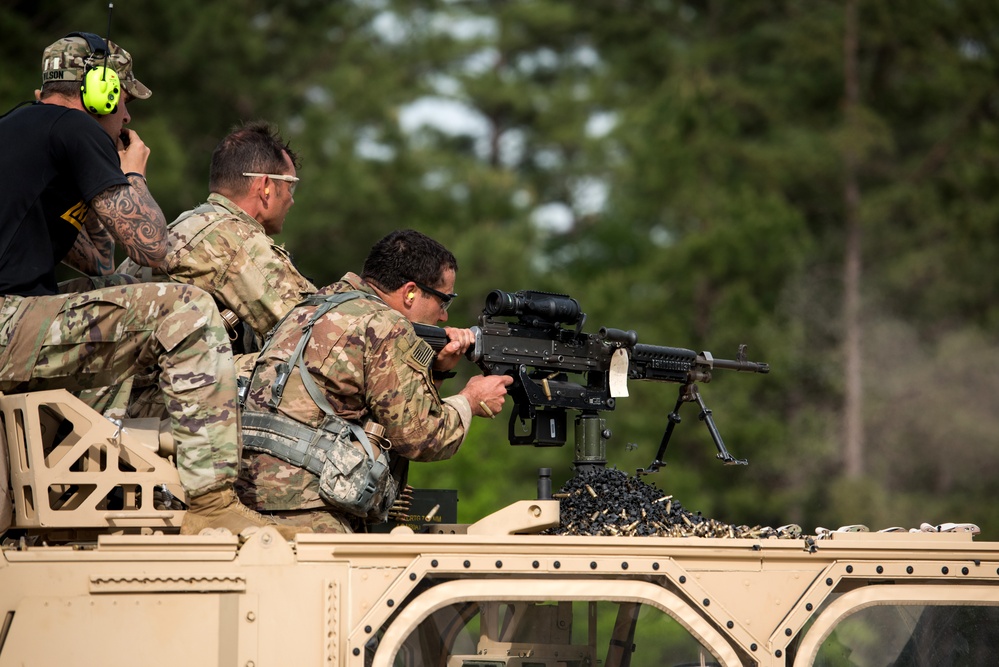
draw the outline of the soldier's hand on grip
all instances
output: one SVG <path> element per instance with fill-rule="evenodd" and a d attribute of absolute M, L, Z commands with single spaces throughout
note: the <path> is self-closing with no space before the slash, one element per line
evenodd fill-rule
<path fill-rule="evenodd" d="M 492 418 L 502 410 L 507 393 L 507 387 L 513 382 L 513 378 L 508 375 L 473 376 L 460 393 L 468 399 L 473 415 Z"/>
<path fill-rule="evenodd" d="M 466 352 L 475 342 L 475 335 L 472 329 L 466 329 L 451 327 L 443 327 L 449 341 L 437 354 L 433 370 L 445 372 L 452 370 Z"/>

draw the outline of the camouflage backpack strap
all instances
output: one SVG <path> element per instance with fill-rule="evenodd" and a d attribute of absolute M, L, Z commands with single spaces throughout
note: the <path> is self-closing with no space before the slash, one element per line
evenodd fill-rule
<path fill-rule="evenodd" d="M 315 295 L 304 300 L 298 306 L 319 305 L 302 329 L 302 335 L 290 357 L 279 365 L 269 404 L 271 412 L 242 412 L 243 448 L 270 454 L 318 475 L 320 496 L 331 505 L 356 516 L 380 516 L 395 498 L 397 488 L 389 472 L 388 456 L 375 451 L 367 434 L 361 426 L 337 415 L 309 372 L 304 360 L 304 352 L 316 322 L 332 309 L 345 302 L 358 298 L 378 298 L 363 292 L 354 291 L 327 296 Z M 275 412 L 282 398 L 284 388 L 293 367 L 298 367 L 303 385 L 316 405 L 326 414 L 325 419 L 318 428 L 310 427 Z M 356 442 L 360 450 L 350 444 L 351 439 Z"/>
<path fill-rule="evenodd" d="M 281 402 L 284 389 L 293 367 L 298 366 L 301 381 L 315 404 L 325 413 L 326 417 L 321 428 L 326 431 L 337 432 L 346 424 L 369 458 L 374 462 L 376 458 L 367 435 L 360 425 L 344 420 L 337 415 L 312 378 L 306 366 L 303 353 L 311 337 L 312 330 L 316 322 L 332 309 L 346 302 L 359 298 L 378 298 L 363 292 L 355 290 L 326 296 L 313 295 L 300 302 L 296 307 L 319 305 L 302 330 L 303 334 L 288 361 L 279 364 L 276 378 L 271 390 L 271 398 L 268 404 L 275 412 Z"/>
<path fill-rule="evenodd" d="M 283 316 L 270 330 L 265 336 L 262 348 L 257 352 L 257 360 L 261 359 L 264 353 L 269 347 L 274 334 L 293 313 L 300 307 L 319 305 L 326 297 L 318 295 L 312 295 L 300 301 Z M 274 389 L 272 389 L 272 397 L 268 404 L 271 408 L 276 408 L 280 402 L 282 393 L 289 376 L 287 362 L 278 365 L 278 372 L 275 384 L 278 396 L 274 396 Z M 237 379 L 239 404 L 241 409 L 245 407 L 246 398 L 258 365 L 254 364 L 249 376 L 241 376 Z"/>
<path fill-rule="evenodd" d="M 366 293 L 358 291 L 350 291 L 326 297 L 310 319 L 303 329 L 303 335 L 286 366 L 297 365 L 299 369 L 300 379 L 310 396 L 316 404 L 327 416 L 322 428 L 326 429 L 344 420 L 337 415 L 328 401 L 316 384 L 306 366 L 303 353 L 306 345 L 311 336 L 312 329 L 315 323 L 329 311 L 343 303 L 357 298 L 368 297 Z M 356 439 L 361 443 L 368 457 L 374 461 L 375 456 L 367 435 L 358 424 L 347 422 Z M 280 403 L 280 394 L 276 401 Z M 275 396 L 272 392 L 272 403 Z M 271 406 L 277 408 L 276 404 Z"/>
<path fill-rule="evenodd" d="M 358 298 L 377 298 L 360 291 L 350 291 L 326 296 L 314 294 L 300 302 L 282 318 L 282 322 L 298 307 L 319 306 L 302 329 L 303 334 L 289 359 L 278 365 L 276 378 L 271 389 L 271 397 L 268 406 L 276 410 L 281 402 L 284 389 L 293 367 L 299 365 L 303 383 L 311 396 L 315 401 L 318 391 L 302 361 L 304 350 L 311 336 L 312 330 L 316 322 L 332 309 L 348 301 Z M 324 396 L 321 401 L 316 401 L 317 405 L 328 415 L 332 410 Z M 261 358 L 270 345 L 270 336 L 260 353 Z M 281 321 L 271 332 L 280 326 Z"/>

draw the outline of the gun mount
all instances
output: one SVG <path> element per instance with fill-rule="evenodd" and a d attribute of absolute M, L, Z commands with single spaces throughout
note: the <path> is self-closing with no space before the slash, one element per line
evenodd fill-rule
<path fill-rule="evenodd" d="M 746 345 L 740 345 L 736 360 L 716 359 L 710 352 L 639 343 L 636 331 L 603 327 L 594 335 L 581 331 L 587 317 L 576 300 L 566 295 L 534 291 L 506 292 L 494 289 L 487 297 L 478 325 L 474 327 L 475 343 L 466 356 L 488 374 L 510 374 L 515 380 L 509 390 L 515 404 L 508 426 L 509 442 L 514 445 L 561 446 L 567 442 L 567 411 L 579 412 L 575 422 L 575 467 L 579 469 L 606 464 L 606 441 L 612 436 L 598 413 L 615 409 L 617 398 L 628 396 L 627 382 L 632 379 L 680 384 L 677 402 L 667 417 L 666 430 L 653 462 L 638 472 L 645 474 L 659 471 L 675 425 L 681 421 L 679 411 L 684 402 L 696 403 L 700 408 L 699 419 L 705 423 L 718 452 L 716 456 L 726 464 L 746 465 L 748 461 L 731 456 L 697 385 L 711 381 L 714 369 L 768 374 L 770 365 L 746 359 Z M 449 341 L 441 328 L 416 324 L 415 331 L 438 351 Z"/>

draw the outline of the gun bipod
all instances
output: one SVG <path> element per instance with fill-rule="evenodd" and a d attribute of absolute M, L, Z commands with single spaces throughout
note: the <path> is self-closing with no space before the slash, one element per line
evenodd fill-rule
<path fill-rule="evenodd" d="M 725 446 L 721 436 L 714 422 L 711 409 L 707 407 L 699 391 L 697 384 L 693 382 L 689 382 L 680 386 L 678 398 L 673 410 L 667 415 L 668 423 L 655 458 L 647 468 L 639 468 L 636 472 L 641 475 L 655 473 L 665 464 L 663 458 L 673 432 L 675 425 L 682 421 L 678 411 L 684 402 L 696 402 L 702 410 L 697 417 L 706 424 L 713 441 L 718 451 L 716 457 L 721 460 L 727 465 L 748 465 L 748 459 L 737 459 L 731 455 Z"/>

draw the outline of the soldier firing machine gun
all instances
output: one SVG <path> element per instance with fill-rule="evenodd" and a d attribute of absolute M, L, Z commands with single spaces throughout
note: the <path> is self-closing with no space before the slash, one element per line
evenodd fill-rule
<path fill-rule="evenodd" d="M 740 345 L 736 360 L 717 359 L 709 352 L 637 343 L 637 332 L 602 327 L 596 335 L 581 332 L 586 316 L 575 299 L 565 295 L 533 291 L 506 292 L 497 289 L 488 294 L 475 334 L 475 342 L 465 355 L 487 374 L 510 374 L 515 380 L 508 390 L 515 404 L 508 426 L 511 445 L 563 446 L 567 438 L 567 410 L 579 411 L 575 424 L 575 469 L 606 465 L 606 442 L 611 436 L 598 412 L 615 408 L 616 398 L 627 396 L 627 379 L 679 383 L 679 394 L 654 461 L 639 474 L 658 472 L 675 425 L 681 421 L 679 410 L 684 402 L 698 403 L 700 420 L 705 423 L 718 451 L 717 458 L 729 465 L 746 465 L 748 461 L 731 456 L 698 389 L 698 383 L 710 382 L 714 369 L 768 374 L 769 364 L 746 360 L 746 345 Z M 449 341 L 443 329 L 415 323 L 416 332 L 438 352 Z M 583 381 L 573 381 L 569 375 L 583 376 Z"/>

